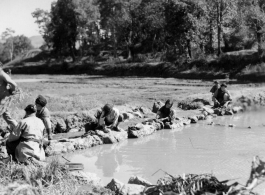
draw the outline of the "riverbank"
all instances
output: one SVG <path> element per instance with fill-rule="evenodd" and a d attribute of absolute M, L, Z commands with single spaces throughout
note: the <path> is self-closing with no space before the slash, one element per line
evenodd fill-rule
<path fill-rule="evenodd" d="M 12 107 L 12 111 L 18 118 L 23 117 L 23 109 L 28 103 L 32 103 L 38 94 L 43 94 L 48 100 L 48 107 L 52 112 L 53 117 L 61 117 L 70 121 L 66 124 L 67 130 L 73 130 L 78 131 L 68 134 L 66 133 L 53 135 L 55 139 L 58 135 L 59 140 L 63 138 L 68 142 L 69 138 L 75 136 L 79 136 L 80 142 L 70 143 L 69 148 L 73 146 L 79 148 L 88 144 L 106 141 L 116 141 L 124 137 L 123 136 L 117 137 L 119 135 L 106 138 L 102 137 L 99 139 L 91 139 L 91 137 L 95 137 L 100 135 L 90 135 L 84 138 L 80 137 L 85 132 L 70 125 L 74 124 L 78 127 L 82 127 L 84 121 L 79 120 L 83 113 L 88 115 L 89 113 L 93 114 L 93 108 L 102 106 L 106 102 L 113 103 L 120 108 L 122 112 L 134 115 L 133 113 L 138 113 L 138 116 L 124 123 L 128 126 L 132 126 L 148 118 L 140 118 L 138 111 L 133 112 L 133 109 L 140 108 L 147 108 L 140 111 L 140 115 L 144 115 L 143 110 L 152 110 L 153 103 L 159 99 L 164 102 L 167 98 L 171 98 L 175 101 L 174 108 L 177 112 L 177 116 L 181 119 L 191 117 L 195 115 L 201 115 L 201 111 L 197 110 L 182 110 L 177 105 L 190 105 L 190 103 L 194 103 L 192 107 L 201 106 L 195 102 L 201 99 L 206 103 L 211 101 L 211 96 L 209 92 L 213 82 L 195 80 L 184 80 L 157 78 L 143 78 L 133 77 L 125 78 L 123 77 L 111 78 L 99 76 L 94 77 L 80 76 L 65 76 L 59 75 L 54 76 L 48 75 L 13 75 L 14 80 L 20 80 L 19 85 L 23 90 L 26 95 L 23 101 Z M 247 107 L 254 104 L 263 105 L 264 101 L 265 87 L 261 84 L 242 84 L 235 81 L 225 80 L 229 85 L 229 89 L 232 95 L 234 101 L 243 95 L 249 98 L 238 102 L 238 106 Z M 39 82 L 22 82 L 24 78 L 46 79 Z M 57 144 L 62 145 L 67 142 L 61 142 L 53 141 Z M 141 136 L 145 134 L 131 134 L 134 136 Z M 153 125 L 146 124 L 142 126 L 149 127 Z M 88 139 L 88 141 L 81 141 L 84 139 Z"/>
<path fill-rule="evenodd" d="M 118 58 L 116 59 L 111 58 L 98 61 L 93 60 L 90 56 L 83 57 L 75 62 L 68 58 L 62 59 L 61 60 L 53 58 L 44 52 L 32 58 L 17 60 L 7 63 L 4 67 L 5 71 L 10 70 L 13 74 L 51 74 L 56 75 L 60 74 L 73 75 L 77 74 L 96 75 L 101 75 L 114 77 L 121 76 L 157 77 L 185 79 L 203 79 L 207 80 L 218 79 L 224 79 L 228 78 L 233 79 L 237 79 L 240 81 L 264 82 L 264 67 L 263 58 L 259 58 L 257 50 L 243 50 L 241 51 L 223 53 L 220 57 L 208 56 L 203 56 L 200 58 L 189 61 L 182 61 L 171 62 L 161 61 L 159 58 L 155 59 L 147 58 L 143 60 L 139 60 L 134 62 L 127 62 L 126 60 Z M 259 79 L 254 76 L 257 75 Z"/>

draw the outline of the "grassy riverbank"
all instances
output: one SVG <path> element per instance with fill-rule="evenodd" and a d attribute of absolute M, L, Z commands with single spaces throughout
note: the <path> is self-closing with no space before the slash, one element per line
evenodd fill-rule
<path fill-rule="evenodd" d="M 264 57 L 260 58 L 255 50 L 243 50 L 241 51 L 224 53 L 220 57 L 212 56 L 200 56 L 192 61 L 188 61 L 184 59 L 179 59 L 174 62 L 170 62 L 164 61 L 157 57 L 156 58 L 144 57 L 135 59 L 133 62 L 129 62 L 123 59 L 116 58 L 118 59 L 111 58 L 98 61 L 89 56 L 84 57 L 74 62 L 66 59 L 57 60 L 51 57 L 50 55 L 43 52 L 32 58 L 16 60 L 5 65 L 3 68 L 12 70 L 12 73 L 19 74 L 66 74 L 70 75 L 79 74 L 94 75 L 117 76 L 136 76 L 169 78 L 170 77 L 182 79 L 223 79 L 228 78 L 232 79 L 237 78 L 240 80 L 251 80 L 260 81 L 249 75 L 259 75 L 259 78 L 263 78 L 264 68 L 259 68 L 263 65 Z"/>
<path fill-rule="evenodd" d="M 0 175 L 0 194 L 7 195 L 19 195 L 23 194 L 28 195 L 38 195 L 43 194 L 47 195 L 62 194 L 68 195 L 79 194 L 103 194 L 105 195 L 113 193 L 111 191 L 99 186 L 95 186 L 91 184 L 86 184 L 85 190 L 81 190 L 80 185 L 85 185 L 76 178 L 72 176 L 65 166 L 61 164 L 55 158 L 52 161 L 44 166 L 40 166 L 35 164 L 24 165 L 11 162 L 7 164 L 1 164 Z"/>

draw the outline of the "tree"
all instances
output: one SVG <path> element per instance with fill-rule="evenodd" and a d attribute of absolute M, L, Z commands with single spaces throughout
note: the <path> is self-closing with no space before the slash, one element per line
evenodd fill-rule
<path fill-rule="evenodd" d="M 33 47 L 31 43 L 31 40 L 27 37 L 23 35 L 19 35 L 21 36 L 15 36 L 13 37 L 14 49 L 14 57 L 19 56 L 26 53 L 27 52 L 32 49 L 33 49 Z"/>
<path fill-rule="evenodd" d="M 52 45 L 52 31 L 50 27 L 51 27 L 50 22 L 51 24 L 51 16 L 49 12 L 38 8 L 32 14 L 33 18 L 35 18 L 35 23 L 37 23 L 39 28 L 39 32 L 42 36 L 46 43 L 49 49 Z"/>
<path fill-rule="evenodd" d="M 54 52 L 58 54 L 59 55 L 70 54 L 72 57 L 74 62 L 75 61 L 76 49 L 75 45 L 77 40 L 78 32 L 78 17 L 75 11 L 75 6 L 72 0 L 58 0 L 56 4 L 53 4 L 52 8 L 51 9 L 51 23 L 50 21 L 49 28 L 51 29 L 52 33 L 52 37 L 51 42 L 52 40 Z"/>
<path fill-rule="evenodd" d="M 245 23 L 246 25 L 249 29 L 251 31 L 255 34 L 258 45 L 258 52 L 260 57 L 262 53 L 262 37 L 265 31 L 265 1 L 263 0 L 254 0 L 250 1 L 244 0 L 240 0 L 240 3 L 242 7 L 241 10 L 242 8 L 243 15 L 245 19 Z"/>
<path fill-rule="evenodd" d="M 198 39 L 200 23 L 202 17 L 204 12 L 203 11 L 197 2 L 190 0 L 168 0 L 165 4 L 165 15 L 166 25 L 165 27 L 167 35 L 166 36 L 166 43 L 174 47 L 174 52 L 176 52 L 176 48 L 178 48 L 179 54 L 187 53 L 189 58 L 192 58 L 191 47 L 193 42 L 194 44 Z"/>
<path fill-rule="evenodd" d="M 74 0 L 75 8 L 76 6 L 75 11 L 77 15 L 78 19 L 78 27 L 77 29 L 78 33 L 78 37 L 81 53 L 82 56 L 83 52 L 83 48 L 87 45 L 93 45 L 93 43 L 98 43 L 100 39 L 100 31 L 98 22 L 100 18 L 98 7 L 95 3 L 94 0 Z"/>
<path fill-rule="evenodd" d="M 11 60 L 10 51 L 10 47 L 9 43 L 12 43 L 13 47 L 13 49 L 12 58 L 14 59 L 19 56 L 21 56 L 33 48 L 32 43 L 31 45 L 31 40 L 27 37 L 23 35 L 19 35 L 15 36 L 7 38 L 5 43 L 4 44 L 0 44 L 0 61 L 5 62 L 7 62 Z"/>
<path fill-rule="evenodd" d="M 5 30 L 2 34 L 2 38 L 5 42 L 4 44 L 6 45 L 4 46 L 8 51 L 10 55 L 10 59 L 12 62 L 13 58 L 14 48 L 13 39 L 13 35 L 15 32 L 15 31 L 9 28 L 7 28 L 6 31 Z"/>

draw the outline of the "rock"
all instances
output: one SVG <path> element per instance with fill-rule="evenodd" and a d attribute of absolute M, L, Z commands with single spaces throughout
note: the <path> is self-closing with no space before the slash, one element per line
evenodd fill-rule
<path fill-rule="evenodd" d="M 97 130 L 96 133 L 101 139 L 102 140 L 104 144 L 111 144 L 119 142 L 124 140 L 128 138 L 128 135 L 126 131 L 116 132 L 117 131 L 112 131 L 109 133 L 105 133 L 102 131 Z"/>
<path fill-rule="evenodd" d="M 101 182 L 101 178 L 98 177 L 95 173 L 91 173 L 82 171 L 72 171 L 69 173 L 73 176 L 79 181 L 86 184 L 99 185 L 99 186 L 102 185 Z"/>
<path fill-rule="evenodd" d="M 125 184 L 120 191 L 120 194 L 125 195 L 138 195 L 142 194 L 143 190 L 144 192 L 145 186 L 133 184 Z"/>
<path fill-rule="evenodd" d="M 189 119 L 181 119 L 181 122 L 185 125 L 187 125 L 191 124 L 191 120 Z"/>
<path fill-rule="evenodd" d="M 128 138 L 137 138 L 146 136 L 152 134 L 156 131 L 156 129 L 154 125 L 138 125 L 130 127 L 128 129 Z"/>
<path fill-rule="evenodd" d="M 128 182 L 128 184 L 133 184 L 145 186 L 147 187 L 153 185 L 151 183 L 144 179 L 140 177 L 136 176 L 131 176 Z"/>
<path fill-rule="evenodd" d="M 8 156 L 7 151 L 5 146 L 1 146 L 0 149 L 0 158 L 7 158 Z"/>
<path fill-rule="evenodd" d="M 236 113 L 244 111 L 242 110 L 244 109 L 240 106 L 236 106 L 238 107 L 233 107 L 232 109 L 233 113 Z"/>
<path fill-rule="evenodd" d="M 153 112 L 148 108 L 144 107 L 140 107 L 139 109 L 141 113 L 142 112 L 144 114 L 148 114 Z"/>
<path fill-rule="evenodd" d="M 205 115 L 201 114 L 202 115 L 198 115 L 196 116 L 198 120 L 205 120 Z"/>
<path fill-rule="evenodd" d="M 208 112 L 204 111 L 202 111 L 202 113 L 204 116 L 208 116 L 210 114 Z"/>
<path fill-rule="evenodd" d="M 144 114 L 144 118 L 152 118 L 152 119 L 156 118 L 156 114 L 151 112 L 147 114 Z"/>
<path fill-rule="evenodd" d="M 75 128 L 74 129 L 70 129 L 68 133 L 72 133 L 79 132 L 79 129 Z"/>
<path fill-rule="evenodd" d="M 51 118 L 52 130 L 53 133 L 62 133 L 66 132 L 67 128 L 65 121 L 62 117 L 54 116 L 56 117 L 53 117 Z"/>
<path fill-rule="evenodd" d="M 203 111 L 207 112 L 209 114 L 214 114 L 214 110 L 208 107 L 205 106 L 201 109 L 203 109 Z"/>
<path fill-rule="evenodd" d="M 75 150 L 74 144 L 69 142 L 50 142 L 50 145 L 46 147 L 45 152 L 47 156 L 55 155 L 68 152 L 71 152 Z"/>
<path fill-rule="evenodd" d="M 225 115 L 233 115 L 233 111 L 231 110 L 226 110 L 225 113 Z"/>
<path fill-rule="evenodd" d="M 134 115 L 130 113 L 122 113 L 124 121 L 125 120 L 129 120 L 134 118 Z"/>
<path fill-rule="evenodd" d="M 212 115 L 208 115 L 207 117 L 206 115 L 206 120 L 214 119 L 213 118 L 213 116 Z"/>
<path fill-rule="evenodd" d="M 191 120 L 191 123 L 197 123 L 198 122 L 198 118 L 196 116 L 192 116 L 187 118 Z"/>
<path fill-rule="evenodd" d="M 221 111 L 220 109 L 214 109 L 214 114 L 219 115 L 220 115 Z"/>
<path fill-rule="evenodd" d="M 110 189 L 112 191 L 116 193 L 114 194 L 120 194 L 120 192 L 122 188 L 124 185 L 125 184 L 116 179 L 112 179 L 110 183 L 108 184 L 107 184 L 106 188 Z"/>
<path fill-rule="evenodd" d="M 135 111 L 137 112 L 130 112 L 134 117 L 143 118 L 143 116 L 140 111 Z"/>
<path fill-rule="evenodd" d="M 137 195 L 142 194 L 145 188 L 145 186 L 133 184 L 124 184 L 116 179 L 112 179 L 110 183 L 108 184 L 107 184 L 106 188 L 110 189 L 112 191 L 116 194 L 123 195 Z"/>
<path fill-rule="evenodd" d="M 85 149 L 99 145 L 102 145 L 103 143 L 103 142 L 100 138 L 99 136 L 95 135 L 91 136 L 88 136 L 83 138 L 79 138 L 73 139 L 70 141 L 73 143 L 76 150 L 81 149 Z"/>
<path fill-rule="evenodd" d="M 153 114 L 154 113 L 158 113 L 157 112 L 163 105 L 164 104 L 160 101 L 156 101 L 158 102 L 154 102 L 152 109 Z"/>

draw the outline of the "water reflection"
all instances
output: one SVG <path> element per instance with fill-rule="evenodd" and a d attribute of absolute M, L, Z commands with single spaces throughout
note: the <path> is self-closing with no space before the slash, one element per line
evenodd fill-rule
<path fill-rule="evenodd" d="M 226 117 L 219 117 L 212 120 L 216 123 L 224 124 L 225 126 L 208 126 L 209 121 L 203 121 L 198 124 L 192 125 L 189 127 L 183 127 L 181 131 L 177 130 L 164 130 L 147 137 L 138 139 L 131 139 L 117 144 L 98 146 L 85 151 L 69 155 L 68 158 L 75 162 L 80 162 L 84 163 L 86 171 L 96 173 L 103 181 L 105 185 L 114 177 L 126 183 L 131 175 L 135 175 L 142 176 L 155 184 L 157 179 L 164 175 L 162 172 L 153 175 L 157 170 L 161 169 L 172 174 L 195 173 L 214 173 L 220 180 L 225 179 L 239 178 L 238 182 L 245 183 L 249 175 L 252 157 L 257 154 L 265 159 L 265 128 L 261 124 L 264 117 L 264 113 L 256 112 Z M 235 124 L 235 128 L 229 128 L 227 124 Z M 244 128 L 250 124 L 254 127 L 250 129 Z"/>

